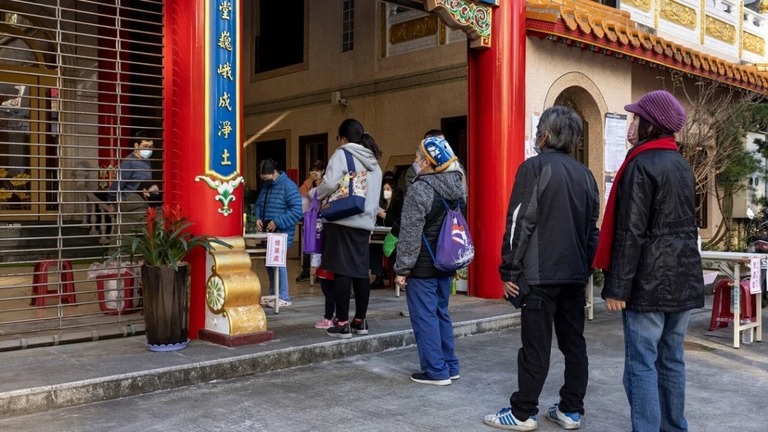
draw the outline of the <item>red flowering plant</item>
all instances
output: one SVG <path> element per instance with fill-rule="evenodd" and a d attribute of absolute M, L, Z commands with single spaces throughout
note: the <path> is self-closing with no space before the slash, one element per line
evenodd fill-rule
<path fill-rule="evenodd" d="M 209 236 L 194 235 L 187 229 L 192 225 L 186 218 L 181 216 L 181 207 L 178 203 L 174 206 L 165 203 L 162 207 L 162 216 L 158 214 L 154 207 L 148 207 L 146 223 L 134 237 L 130 247 L 131 262 L 137 254 L 143 257 L 145 264 L 158 267 L 169 266 L 177 270 L 179 265 L 183 264 L 186 256 L 194 248 L 199 246 L 210 251 L 215 243 L 231 248 L 229 244 Z"/>

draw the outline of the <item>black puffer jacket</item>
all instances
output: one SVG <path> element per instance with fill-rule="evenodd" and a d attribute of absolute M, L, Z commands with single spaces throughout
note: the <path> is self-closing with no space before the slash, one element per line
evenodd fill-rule
<path fill-rule="evenodd" d="M 627 309 L 639 312 L 679 312 L 704 306 L 704 287 L 701 260 L 697 244 L 697 231 L 695 211 L 695 183 L 689 163 L 676 151 L 668 150 L 650 150 L 637 155 L 625 169 L 618 185 L 615 214 L 615 230 L 610 265 L 601 297 L 627 301 Z"/>
<path fill-rule="evenodd" d="M 402 210 L 396 255 L 397 257 L 394 269 L 397 275 L 406 275 L 410 277 L 422 278 L 448 277 L 453 276 L 454 272 L 444 272 L 436 269 L 422 238 L 423 232 L 434 253 L 437 249 L 437 241 L 447 211 L 440 197 L 441 195 L 452 209 L 459 205 L 465 210 L 465 202 L 463 198 L 466 194 L 466 189 L 463 182 L 462 175 L 457 171 L 452 172 L 434 173 L 419 175 L 412 185 L 408 188 Z"/>

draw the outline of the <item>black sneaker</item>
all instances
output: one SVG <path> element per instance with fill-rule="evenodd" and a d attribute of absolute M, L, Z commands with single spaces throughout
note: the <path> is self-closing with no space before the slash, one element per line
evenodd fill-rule
<path fill-rule="evenodd" d="M 300 282 L 309 281 L 310 278 L 309 274 L 301 273 L 295 280 L 297 281 L 295 282 Z"/>
<path fill-rule="evenodd" d="M 452 382 L 450 378 L 444 379 L 434 379 L 430 377 L 425 373 L 419 372 L 420 373 L 415 373 L 411 375 L 411 380 L 418 383 L 433 385 L 444 386 L 450 385 Z"/>
<path fill-rule="evenodd" d="M 377 277 L 371 284 L 370 287 L 372 289 L 383 289 L 385 286 L 383 280 Z"/>
<path fill-rule="evenodd" d="M 359 320 L 355 319 L 349 323 L 351 332 L 356 334 L 363 335 L 368 334 L 368 327 L 366 319 Z"/>
<path fill-rule="evenodd" d="M 345 323 L 346 324 L 341 325 L 337 322 L 334 326 L 331 327 L 326 330 L 328 336 L 345 339 L 353 337 L 350 331 L 350 327 L 349 322 Z"/>

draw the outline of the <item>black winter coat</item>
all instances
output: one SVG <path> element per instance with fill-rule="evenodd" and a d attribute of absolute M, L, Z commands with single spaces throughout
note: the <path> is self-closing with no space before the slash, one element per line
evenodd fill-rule
<path fill-rule="evenodd" d="M 509 205 L 506 222 L 506 231 L 502 240 L 500 274 L 502 280 L 519 283 L 522 276 L 529 285 L 558 285 L 562 284 L 585 285 L 591 273 L 590 266 L 596 251 L 598 237 L 599 195 L 594 177 L 584 165 L 566 153 L 545 148 L 541 154 L 525 161 L 518 169 Z"/>
<path fill-rule="evenodd" d="M 695 210 L 695 186 L 693 174 L 689 165 L 679 152 L 670 150 L 650 150 L 637 155 L 625 168 L 617 190 L 615 217 L 615 232 L 612 250 L 610 268 L 607 272 L 602 297 L 627 301 L 627 309 L 639 312 L 679 312 L 704 306 L 704 287 L 701 260 L 697 242 L 698 235 Z"/>

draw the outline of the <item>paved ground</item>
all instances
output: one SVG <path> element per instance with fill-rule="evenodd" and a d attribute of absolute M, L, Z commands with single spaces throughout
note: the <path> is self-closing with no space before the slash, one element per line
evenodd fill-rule
<path fill-rule="evenodd" d="M 330 361 L 294 368 L 57 410 L 0 421 L 2 431 L 259 431 L 313 431 L 328 430 L 353 431 L 491 431 L 481 423 L 482 415 L 495 411 L 507 401 L 510 392 L 514 390 L 515 354 L 519 344 L 519 330 L 509 330 L 457 338 L 457 349 L 462 364 L 461 379 L 449 387 L 424 386 L 410 382 L 408 376 L 418 365 L 417 353 L 412 347 Z M 691 431 L 766 431 L 764 416 L 768 401 L 768 343 L 752 344 L 737 350 L 730 347 L 730 332 L 723 330 L 708 334 L 709 309 L 701 309 L 694 314 L 687 341 L 688 389 L 687 413 Z M 595 320 L 586 324 L 590 361 L 590 381 L 582 430 L 608 432 L 629 430 L 628 407 L 621 383 L 623 364 L 623 343 L 619 315 L 599 310 Z M 563 365 L 560 354 L 555 351 L 549 380 L 543 391 L 540 408 L 556 400 Z M 553 431 L 561 429 L 543 419 L 538 430 Z"/>

